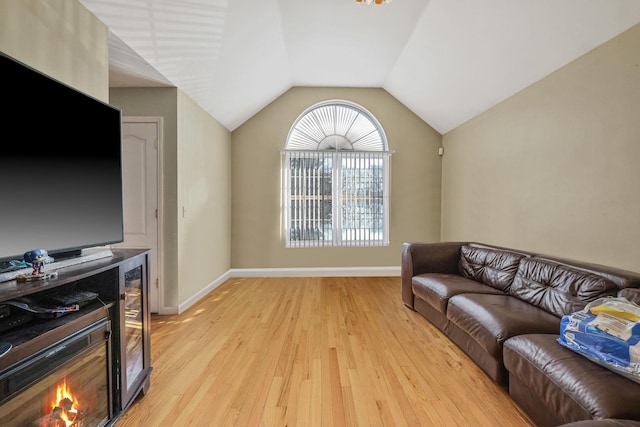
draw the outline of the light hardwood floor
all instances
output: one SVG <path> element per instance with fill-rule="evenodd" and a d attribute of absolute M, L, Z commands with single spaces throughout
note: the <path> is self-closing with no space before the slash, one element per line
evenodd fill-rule
<path fill-rule="evenodd" d="M 201 427 L 306 426 L 492 426 L 529 427 L 534 426 L 502 388 L 493 383 L 450 341 L 422 317 L 406 308 L 401 301 L 400 277 L 350 277 L 346 278 L 245 278 L 228 280 L 184 313 L 177 316 L 152 316 L 151 333 L 152 372 L 149 392 L 137 400 L 118 422 L 116 427 L 195 426 Z"/>

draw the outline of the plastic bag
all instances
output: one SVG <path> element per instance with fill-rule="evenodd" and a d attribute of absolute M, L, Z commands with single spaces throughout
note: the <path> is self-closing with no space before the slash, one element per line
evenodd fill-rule
<path fill-rule="evenodd" d="M 598 299 L 589 304 L 582 310 L 562 317 L 560 327 L 560 336 L 557 341 L 562 345 L 584 356 L 590 360 L 636 382 L 640 383 L 640 306 L 622 298 L 607 297 Z"/>

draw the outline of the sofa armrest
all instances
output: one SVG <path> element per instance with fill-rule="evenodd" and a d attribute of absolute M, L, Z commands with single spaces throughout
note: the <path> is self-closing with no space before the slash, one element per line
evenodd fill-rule
<path fill-rule="evenodd" d="M 460 256 L 460 248 L 468 242 L 445 242 L 437 243 L 415 242 L 407 242 L 403 244 L 402 250 L 401 271 L 402 295 L 403 303 L 409 308 L 414 309 L 414 300 L 412 288 L 412 279 L 415 275 L 430 273 L 459 274 L 458 264 Z"/>

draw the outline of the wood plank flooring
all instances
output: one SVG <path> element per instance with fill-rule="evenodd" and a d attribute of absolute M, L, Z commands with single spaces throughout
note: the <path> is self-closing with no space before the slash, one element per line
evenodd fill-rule
<path fill-rule="evenodd" d="M 406 308 L 401 301 L 400 277 L 346 277 L 342 278 L 233 278 L 221 285 L 183 314 L 176 316 L 152 316 L 151 345 L 153 371 L 149 391 L 137 400 L 117 423 L 116 427 L 193 426 L 203 427 L 304 426 L 494 426 L 529 427 L 534 426 L 502 388 L 495 384 L 450 341 L 422 317 Z"/>

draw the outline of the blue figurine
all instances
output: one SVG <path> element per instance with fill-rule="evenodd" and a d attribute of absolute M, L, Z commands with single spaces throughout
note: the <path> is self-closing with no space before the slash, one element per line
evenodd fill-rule
<path fill-rule="evenodd" d="M 24 254 L 24 261 L 32 264 L 33 269 L 32 271 L 32 275 L 40 275 L 44 273 L 44 265 L 49 259 L 47 251 L 43 249 L 37 249 L 28 252 Z"/>

